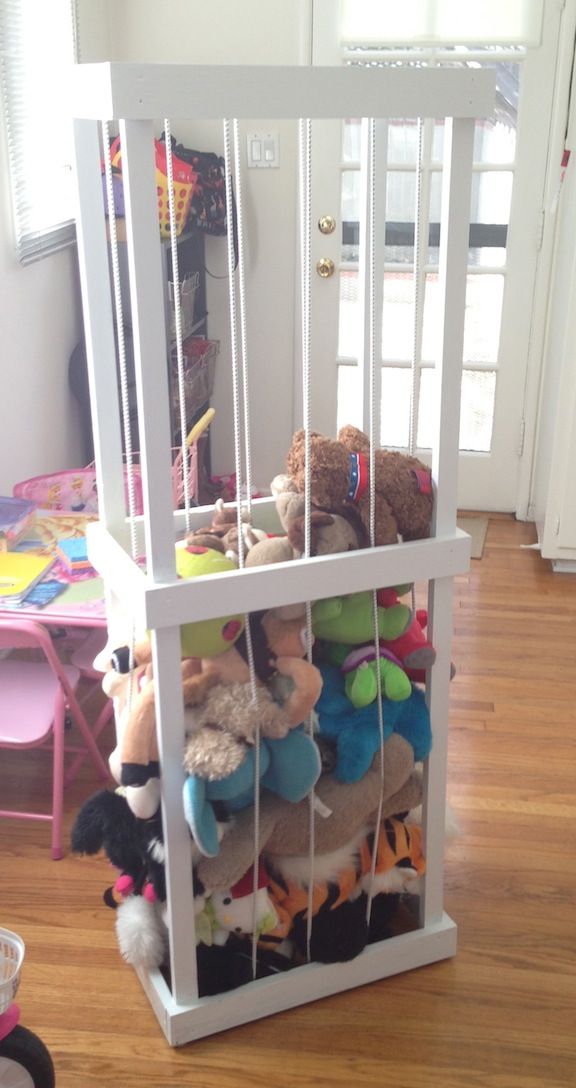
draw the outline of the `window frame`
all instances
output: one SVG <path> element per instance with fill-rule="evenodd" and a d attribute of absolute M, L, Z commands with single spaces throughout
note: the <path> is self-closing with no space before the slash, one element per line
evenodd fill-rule
<path fill-rule="evenodd" d="M 45 222 L 39 225 L 35 215 L 38 211 L 31 186 L 27 179 L 26 161 L 29 150 L 30 131 L 26 131 L 26 106 L 33 101 L 33 94 L 27 92 L 24 74 L 26 51 L 23 8 L 19 0 L 0 0 L 0 86 L 9 184 L 11 199 L 15 251 L 19 263 L 26 265 L 76 243 L 75 208 L 67 218 L 59 218 L 55 207 L 53 222 Z M 78 23 L 77 0 L 57 0 L 62 16 L 68 8 L 71 34 L 71 63 L 78 61 Z M 72 135 L 70 135 L 70 151 L 72 154 Z M 52 4 L 55 0 L 43 0 Z M 57 169 L 55 161 L 52 168 Z"/>

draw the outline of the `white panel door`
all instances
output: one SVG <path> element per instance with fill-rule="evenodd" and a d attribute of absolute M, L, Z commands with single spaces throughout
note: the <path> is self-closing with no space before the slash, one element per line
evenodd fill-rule
<path fill-rule="evenodd" d="M 463 368 L 458 503 L 461 508 L 506 511 L 516 510 L 520 464 L 523 453 L 525 397 L 536 277 L 541 240 L 562 4 L 546 3 L 541 46 L 534 48 L 501 45 L 398 48 L 340 44 L 337 23 L 340 4 L 319 0 L 313 5 L 313 63 L 488 65 L 497 69 L 497 90 L 494 116 L 476 125 Z M 382 338 L 382 445 L 415 449 L 424 460 L 430 443 L 431 400 L 436 346 L 439 216 L 443 125 L 426 118 L 419 126 L 390 118 L 383 142 L 384 169 L 378 183 L 383 189 L 383 258 L 378 269 Z M 334 262 L 334 275 L 313 277 L 313 340 L 315 416 L 328 432 L 346 421 L 362 425 L 362 402 L 357 359 L 360 331 L 357 301 L 360 203 L 360 120 L 351 118 L 343 127 L 321 123 L 314 125 L 313 154 L 314 223 L 329 214 L 337 221 L 332 233 L 314 232 L 313 262 L 326 257 Z M 338 366 L 338 394 L 328 398 L 325 391 L 335 385 L 327 376 Z"/>

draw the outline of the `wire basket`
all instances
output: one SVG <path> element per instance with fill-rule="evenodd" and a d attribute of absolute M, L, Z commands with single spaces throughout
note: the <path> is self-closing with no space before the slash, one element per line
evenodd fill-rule
<path fill-rule="evenodd" d="M 192 332 L 194 325 L 194 311 L 196 294 L 200 281 L 200 274 L 198 270 L 186 277 L 179 286 L 181 327 L 180 334 L 182 338 L 188 337 Z M 176 335 L 175 295 L 179 289 L 169 280 L 168 287 L 170 325 L 169 333 L 171 342 L 175 341 Z"/>
<path fill-rule="evenodd" d="M 20 972 L 25 952 L 25 945 L 21 938 L 11 931 L 0 928 L 0 1015 L 4 1013 L 12 1004 L 19 986 L 20 978 Z"/>
<path fill-rule="evenodd" d="M 219 341 L 190 336 L 182 345 L 184 369 L 183 376 L 186 416 L 188 420 L 208 402 L 213 392 L 216 360 L 220 346 Z M 172 395 L 174 413 L 179 413 L 179 392 L 177 351 L 172 349 Z"/>

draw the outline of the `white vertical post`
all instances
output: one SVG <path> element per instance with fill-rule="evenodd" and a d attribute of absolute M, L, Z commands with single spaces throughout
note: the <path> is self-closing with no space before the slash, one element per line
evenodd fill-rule
<path fill-rule="evenodd" d="M 170 961 L 172 994 L 177 1004 L 186 1005 L 198 999 L 191 841 L 184 815 L 182 796 L 184 781 L 183 757 L 184 741 L 182 682 L 180 666 L 180 629 L 172 627 L 152 632 L 156 694 L 157 731 L 162 789 L 162 819 L 165 847 L 165 863 L 168 925 L 170 937 Z"/>
<path fill-rule="evenodd" d="M 468 256 L 474 119 L 447 119 L 445 124 L 439 267 L 440 293 L 440 339 L 436 364 L 436 385 L 439 392 L 436 413 L 434 452 L 432 469 L 437 491 L 435 507 L 435 534 L 453 532 L 456 526 L 458 459 L 464 324 Z"/>
<path fill-rule="evenodd" d="M 436 486 L 435 531 L 437 535 L 454 532 L 456 528 L 457 485 L 460 405 L 467 264 L 468 258 L 471 178 L 474 129 L 474 120 L 446 119 L 441 224 L 440 257 L 441 334 L 437 360 L 436 437 L 433 458 L 433 475 Z M 451 577 L 435 580 L 431 585 L 429 595 L 430 617 L 429 632 L 438 656 L 431 672 L 427 694 L 433 733 L 433 747 L 425 769 L 425 798 L 423 814 L 427 871 L 422 907 L 423 923 L 429 925 L 439 921 L 443 912 L 444 838 L 448 735 L 449 685 L 452 633 L 453 581 Z"/>
<path fill-rule="evenodd" d="M 144 497 L 145 543 L 148 571 L 155 582 L 175 579 L 175 563 L 171 474 L 171 439 L 169 399 L 166 373 L 168 365 L 165 326 L 164 291 L 155 174 L 153 125 L 151 121 L 120 121 L 120 129 L 128 246 L 128 259 L 139 427 Z"/>
<path fill-rule="evenodd" d="M 362 394 L 362 427 L 365 433 L 370 433 L 370 371 L 371 341 L 372 335 L 375 362 L 374 375 L 374 413 L 379 426 L 374 434 L 378 443 L 380 438 L 381 376 L 384 266 L 385 250 L 388 122 L 379 118 L 374 124 L 374 147 L 368 119 L 363 119 L 361 129 L 360 211 L 359 238 L 358 305 L 361 318 L 358 352 L 358 363 Z M 372 330 L 369 300 L 369 289 L 372 265 L 374 272 L 374 326 Z M 370 160 L 373 154 L 374 171 L 371 178 Z"/>
<path fill-rule="evenodd" d="M 163 279 L 155 175 L 153 122 L 149 121 L 120 121 L 127 226 L 128 256 L 144 501 L 145 545 L 148 574 L 155 583 L 176 578 L 171 473 L 171 439 Z M 172 993 L 176 1002 L 183 1005 L 197 999 L 196 961 L 190 840 L 182 806 L 184 732 L 179 629 L 173 627 L 151 632 L 156 696 L 157 731 L 161 770 L 163 827 L 164 831 Z"/>
<path fill-rule="evenodd" d="M 116 353 L 103 191 L 100 167 L 101 153 L 98 122 L 91 120 L 74 120 L 74 126 L 77 190 L 77 238 L 92 419 L 100 519 L 120 542 L 126 542 L 121 423 L 118 401 Z"/>

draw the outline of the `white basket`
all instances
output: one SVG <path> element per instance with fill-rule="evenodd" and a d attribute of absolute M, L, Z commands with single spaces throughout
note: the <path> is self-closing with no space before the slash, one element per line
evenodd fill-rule
<path fill-rule="evenodd" d="M 19 985 L 21 968 L 25 952 L 25 946 L 20 937 L 11 931 L 0 928 L 0 1015 L 8 1009 L 14 1000 Z"/>

